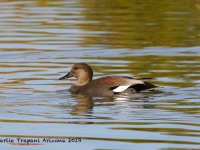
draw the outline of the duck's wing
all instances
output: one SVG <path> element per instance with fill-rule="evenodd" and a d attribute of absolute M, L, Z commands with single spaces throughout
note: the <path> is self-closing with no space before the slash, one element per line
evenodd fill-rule
<path fill-rule="evenodd" d="M 146 84 L 141 80 L 136 79 L 131 77 L 119 76 L 106 76 L 108 77 L 103 77 L 95 80 L 93 81 L 96 85 L 100 85 L 104 88 L 106 88 L 113 91 L 113 92 L 118 93 L 122 92 L 129 88 L 131 86 L 137 85 L 140 84 L 144 84 L 142 85 Z"/>

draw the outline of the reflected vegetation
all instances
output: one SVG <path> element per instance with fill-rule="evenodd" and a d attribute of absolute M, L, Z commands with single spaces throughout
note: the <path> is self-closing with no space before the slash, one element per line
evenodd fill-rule
<path fill-rule="evenodd" d="M 178 0 L 173 1 L 169 0 L 162 1 L 152 0 L 142 0 L 144 1 L 136 0 L 101 0 L 103 1 L 96 0 L 91 1 L 81 1 L 82 5 L 86 8 L 82 13 L 84 17 L 83 23 L 77 24 L 84 30 L 89 32 L 94 32 L 94 34 L 84 36 L 82 43 L 83 46 L 92 45 L 101 45 L 105 47 L 112 48 L 127 48 L 132 49 L 153 46 L 185 47 L 198 46 L 200 37 L 199 38 L 200 29 L 197 22 L 199 22 L 200 9 L 197 8 L 198 4 L 198 1 Z"/>
<path fill-rule="evenodd" d="M 61 0 L 35 0 L 37 1 L 39 6 L 57 6 L 56 4 L 58 3 L 59 4 L 59 2 L 63 1 Z M 58 5 L 60 8 L 61 5 Z M 53 1 L 53 5 L 52 3 Z"/>

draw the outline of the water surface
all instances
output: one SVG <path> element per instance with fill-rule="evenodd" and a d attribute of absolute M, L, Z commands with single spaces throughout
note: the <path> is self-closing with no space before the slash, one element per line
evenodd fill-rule
<path fill-rule="evenodd" d="M 166 1 L 146 0 L 141 1 L 133 0 L 95 0 L 91 1 L 69 0 L 28 0 L 2 0 L 0 4 L 0 102 L 0 139 L 10 138 L 15 140 L 19 138 L 29 139 L 46 138 L 56 139 L 81 138 L 81 143 L 37 143 L 26 146 L 19 143 L 0 143 L 0 147 L 4 149 L 60 149 L 72 149 L 95 150 L 100 149 L 119 150 L 146 149 L 150 150 L 159 149 L 170 150 L 179 149 L 199 149 L 200 141 L 200 96 L 199 92 L 200 86 L 200 30 L 199 26 L 200 20 L 200 2 L 193 0 L 182 0 Z M 94 78 L 105 76 L 110 74 L 154 78 L 151 82 L 159 86 L 161 92 L 155 93 L 136 94 L 128 96 L 102 97 L 87 97 L 79 95 L 71 95 L 68 90 L 74 79 L 63 81 L 57 79 L 68 72 L 74 62 L 85 62 L 91 65 L 94 71 Z"/>

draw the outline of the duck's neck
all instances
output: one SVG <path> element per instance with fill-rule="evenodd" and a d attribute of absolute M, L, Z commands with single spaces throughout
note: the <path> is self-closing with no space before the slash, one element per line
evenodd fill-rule
<path fill-rule="evenodd" d="M 91 76 L 87 74 L 88 75 L 82 75 L 78 77 L 76 83 L 75 84 L 79 86 L 82 86 L 88 84 L 91 80 L 92 82 L 92 76 Z"/>

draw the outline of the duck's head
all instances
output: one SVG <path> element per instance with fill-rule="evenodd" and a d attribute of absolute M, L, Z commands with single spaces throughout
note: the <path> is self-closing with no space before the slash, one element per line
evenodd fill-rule
<path fill-rule="evenodd" d="M 75 84 L 78 85 L 83 85 L 88 83 L 92 80 L 93 74 L 92 68 L 88 65 L 84 63 L 77 63 L 73 65 L 69 73 L 68 73 L 64 76 L 60 78 L 59 79 L 59 80 L 63 80 L 73 77 L 77 78 L 77 80 Z"/>

